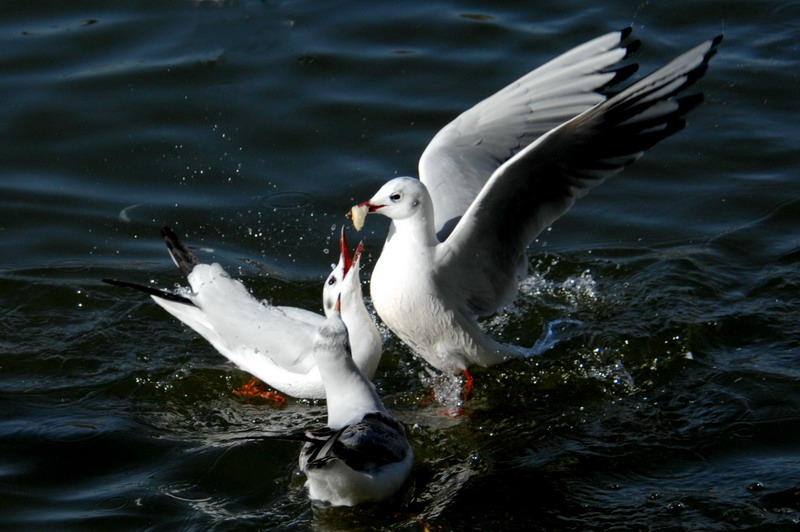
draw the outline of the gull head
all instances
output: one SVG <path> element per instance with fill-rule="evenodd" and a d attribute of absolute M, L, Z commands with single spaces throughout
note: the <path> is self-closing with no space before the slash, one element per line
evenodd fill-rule
<path fill-rule="evenodd" d="M 395 220 L 400 220 L 412 217 L 426 209 L 431 203 L 429 194 L 424 184 L 418 179 L 410 177 L 399 177 L 389 181 L 367 202 L 360 204 L 361 207 L 367 207 L 369 213 L 378 213 Z"/>

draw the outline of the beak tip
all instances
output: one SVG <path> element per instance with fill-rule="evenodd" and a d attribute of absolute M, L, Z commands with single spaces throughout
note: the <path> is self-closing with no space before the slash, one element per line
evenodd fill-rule
<path fill-rule="evenodd" d="M 344 263 L 344 274 L 346 276 L 352 265 L 352 260 L 349 254 L 345 231 L 345 226 L 343 225 L 341 229 L 340 238 L 340 253 L 341 259 Z"/>

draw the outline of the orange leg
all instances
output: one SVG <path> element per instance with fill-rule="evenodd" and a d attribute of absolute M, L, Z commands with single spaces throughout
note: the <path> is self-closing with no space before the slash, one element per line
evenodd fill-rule
<path fill-rule="evenodd" d="M 448 411 L 446 410 L 442 412 L 446 417 L 457 418 L 464 414 L 465 410 L 463 404 L 471 398 L 474 386 L 474 379 L 468 369 L 465 369 L 463 373 L 465 381 L 464 384 L 464 393 L 462 403 L 455 411 Z"/>
<path fill-rule="evenodd" d="M 269 390 L 265 384 L 256 378 L 253 378 L 238 390 L 234 390 L 234 394 L 247 398 L 258 398 L 275 402 L 279 406 L 283 406 L 286 402 L 286 398 L 278 393 Z"/>
<path fill-rule="evenodd" d="M 474 386 L 474 378 L 471 374 L 468 369 L 464 369 L 465 386 L 463 400 L 466 401 L 471 398 Z"/>
<path fill-rule="evenodd" d="M 465 369 L 463 373 L 464 377 L 464 387 L 463 402 L 470 400 L 474 389 L 474 378 L 471 374 L 468 369 Z M 424 406 L 428 406 L 432 402 L 436 400 L 435 390 L 434 389 L 427 398 L 422 397 L 417 400 Z M 442 414 L 448 417 L 458 417 L 463 414 L 464 410 L 463 405 L 457 409 L 457 412 L 442 411 Z"/>
<path fill-rule="evenodd" d="M 426 397 L 420 397 L 418 400 L 419 403 L 424 406 L 429 406 L 432 402 L 436 400 L 436 398 L 435 391 L 433 391 L 428 395 L 427 399 Z"/>

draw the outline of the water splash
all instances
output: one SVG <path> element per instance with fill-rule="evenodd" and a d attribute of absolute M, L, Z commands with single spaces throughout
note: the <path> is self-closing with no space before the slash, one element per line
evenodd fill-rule
<path fill-rule="evenodd" d="M 466 383 L 464 377 L 460 374 L 442 373 L 425 366 L 419 375 L 421 383 L 427 388 L 432 390 L 429 399 L 434 402 L 441 413 L 450 418 L 456 418 L 463 413 L 465 404 L 464 392 Z"/>
<path fill-rule="evenodd" d="M 538 356 L 554 348 L 561 340 L 567 336 L 567 330 L 572 326 L 579 326 L 583 324 L 581 320 L 567 319 L 557 319 L 547 323 L 545 330 L 541 336 L 531 348 L 523 350 L 526 357 Z"/>
<path fill-rule="evenodd" d="M 549 271 L 542 273 L 537 272 L 530 275 L 521 282 L 519 288 L 520 295 L 529 299 L 550 301 L 560 303 L 561 306 L 575 311 L 583 305 L 596 304 L 601 298 L 596 282 L 590 268 L 577 275 L 571 275 L 562 281 L 552 281 L 546 278 Z"/>
<path fill-rule="evenodd" d="M 573 369 L 565 375 L 566 378 L 573 377 L 594 380 L 601 384 L 606 393 L 613 396 L 620 395 L 628 395 L 638 390 L 633 374 L 629 371 L 617 350 L 597 347 L 593 349 L 587 356 L 581 356 L 573 361 Z"/>

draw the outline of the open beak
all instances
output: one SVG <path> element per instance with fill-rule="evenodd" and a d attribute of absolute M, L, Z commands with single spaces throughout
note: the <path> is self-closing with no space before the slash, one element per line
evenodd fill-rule
<path fill-rule="evenodd" d="M 350 256 L 345 234 L 345 226 L 343 225 L 341 229 L 340 238 L 340 254 L 344 261 L 344 275 L 346 276 L 352 265 L 352 260 Z"/>
<path fill-rule="evenodd" d="M 363 250 L 363 239 L 359 244 L 355 252 L 351 257 L 349 254 L 349 250 L 345 234 L 345 226 L 342 225 L 340 239 L 340 254 L 344 261 L 344 276 L 346 276 L 354 264 L 358 261 Z"/>
<path fill-rule="evenodd" d="M 356 207 L 367 207 L 368 213 L 373 213 L 386 206 L 384 205 L 376 205 L 372 204 L 368 201 L 360 204 L 356 205 Z M 348 219 L 352 219 L 352 209 L 345 214 Z"/>
<path fill-rule="evenodd" d="M 368 212 L 371 213 L 376 211 L 384 207 L 386 205 L 377 205 L 371 204 L 368 202 L 364 202 L 361 204 L 359 204 L 359 208 L 360 207 L 366 206 L 368 208 Z"/>

